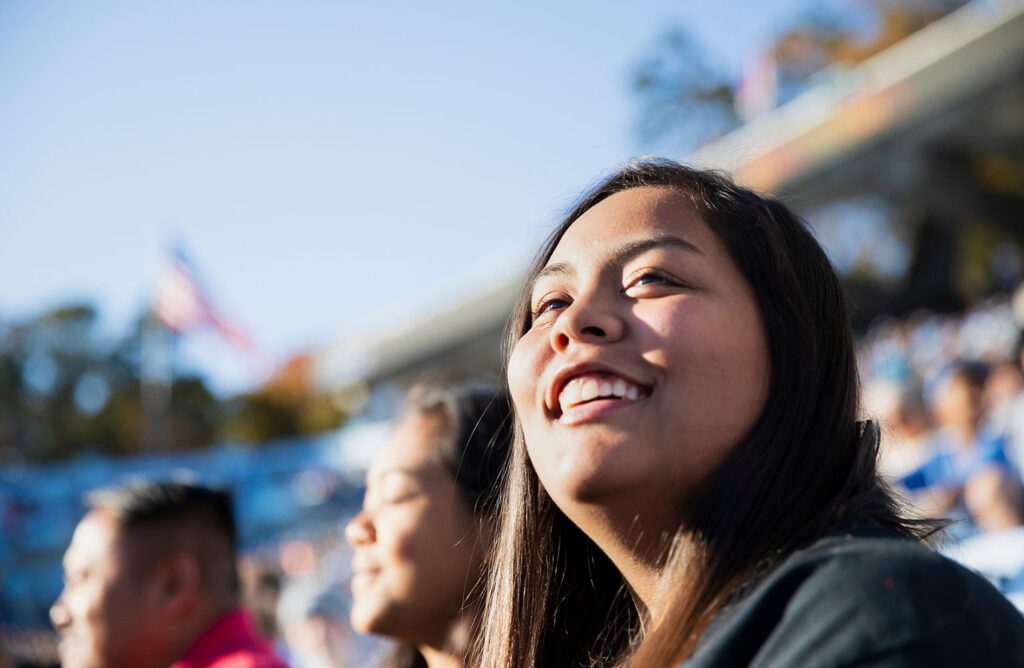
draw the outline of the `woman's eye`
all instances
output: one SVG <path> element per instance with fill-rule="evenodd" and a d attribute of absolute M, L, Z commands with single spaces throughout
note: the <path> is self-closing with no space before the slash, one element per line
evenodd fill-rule
<path fill-rule="evenodd" d="M 384 486 L 380 496 L 380 502 L 385 505 L 399 503 L 415 495 L 417 490 L 405 481 L 400 481 L 398 483 Z"/>
<path fill-rule="evenodd" d="M 645 271 L 636 275 L 627 282 L 625 289 L 627 291 L 633 288 L 652 285 L 679 285 L 679 282 L 665 275 L 655 271 Z"/>
<path fill-rule="evenodd" d="M 364 501 L 364 508 L 370 510 L 402 503 L 417 496 L 424 490 L 421 484 L 416 478 L 398 470 L 388 472 L 379 478 L 372 487 L 368 488 Z"/>
<path fill-rule="evenodd" d="M 561 297 L 552 296 L 541 300 L 534 308 L 531 316 L 536 319 L 552 312 L 563 309 L 569 304 L 568 300 Z"/>
<path fill-rule="evenodd" d="M 634 281 L 633 285 L 644 285 L 658 283 L 665 283 L 667 282 L 665 278 L 656 274 L 644 274 Z"/>

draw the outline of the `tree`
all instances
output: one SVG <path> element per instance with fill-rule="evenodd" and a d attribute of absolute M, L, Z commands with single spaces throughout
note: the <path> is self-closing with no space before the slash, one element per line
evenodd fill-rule
<path fill-rule="evenodd" d="M 139 375 L 145 332 L 157 324 L 148 310 L 138 318 L 125 336 L 117 338 L 102 337 L 97 329 L 98 313 L 91 304 L 73 304 L 53 309 L 20 322 L 0 322 L 0 463 L 14 459 L 49 460 L 68 458 L 87 450 L 116 455 L 138 454 L 153 446 L 144 442 L 145 416 Z M 178 374 L 170 388 L 170 415 L 161 425 L 170 432 L 163 446 L 176 451 L 204 448 L 228 438 L 253 443 L 274 439 L 315 433 L 339 427 L 345 417 L 329 395 L 314 389 L 311 357 L 298 355 L 262 388 L 230 398 L 215 397 L 199 374 Z"/>
<path fill-rule="evenodd" d="M 90 304 L 73 304 L 53 309 L 20 323 L 9 323 L 0 328 L 0 460 L 15 457 L 36 460 L 62 459 L 87 450 L 116 454 L 139 453 L 143 448 L 139 372 L 139 343 L 145 318 L 141 317 L 134 328 L 121 340 L 111 341 L 98 334 L 96 309 Z M 176 379 L 173 386 L 172 448 L 181 449 L 207 446 L 219 438 L 221 423 L 221 404 L 209 391 L 201 377 L 188 376 Z"/>
<path fill-rule="evenodd" d="M 708 62 L 705 51 L 689 33 L 677 26 L 665 33 L 654 46 L 651 53 L 638 64 L 634 71 L 632 88 L 640 103 L 640 112 L 637 128 L 641 143 L 648 144 L 663 142 L 668 144 L 669 150 L 687 151 L 736 127 L 738 119 L 734 109 L 734 90 L 732 81 Z"/>
<path fill-rule="evenodd" d="M 328 394 L 315 391 L 313 380 L 313 359 L 307 355 L 300 355 L 290 359 L 273 378 L 257 391 L 238 396 L 232 402 L 234 407 L 227 421 L 225 432 L 229 438 L 250 443 L 298 435 L 311 434 L 338 428 L 344 421 L 345 416 Z"/>
<path fill-rule="evenodd" d="M 632 88 L 638 103 L 637 135 L 643 147 L 659 144 L 664 150 L 685 153 L 735 128 L 740 123 L 734 105 L 740 73 L 729 73 L 712 66 L 706 49 L 681 27 L 669 28 L 654 44 L 633 73 Z M 798 95 L 819 72 L 836 63 L 856 64 L 901 40 L 965 4 L 968 0 L 851 0 L 842 6 L 832 3 L 808 3 L 807 8 L 778 35 L 767 55 L 775 62 L 777 86 L 776 103 L 782 103 Z"/>
<path fill-rule="evenodd" d="M 891 46 L 966 4 L 967 0 L 857 0 L 852 7 L 838 7 L 834 4 L 813 4 L 775 40 L 773 54 L 778 68 L 779 86 L 779 101 L 783 102 L 797 95 L 818 72 L 833 64 L 855 65 Z"/>

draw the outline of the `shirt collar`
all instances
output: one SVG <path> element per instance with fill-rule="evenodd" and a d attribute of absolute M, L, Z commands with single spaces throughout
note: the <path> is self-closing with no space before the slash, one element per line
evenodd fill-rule
<path fill-rule="evenodd" d="M 250 641 L 257 636 L 251 617 L 245 610 L 238 608 L 223 615 L 209 627 L 195 640 L 178 661 L 172 664 L 171 668 L 202 668 L 218 658 L 227 650 L 237 648 L 239 641 Z"/>

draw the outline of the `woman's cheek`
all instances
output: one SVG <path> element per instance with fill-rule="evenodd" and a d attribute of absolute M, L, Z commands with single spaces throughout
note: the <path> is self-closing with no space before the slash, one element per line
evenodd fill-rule
<path fill-rule="evenodd" d="M 531 331 L 524 335 L 516 344 L 509 358 L 508 373 L 509 390 L 517 413 L 521 420 L 527 421 L 532 417 L 532 413 L 536 406 L 537 388 L 543 370 L 538 347 L 539 341 L 538 333 Z"/>

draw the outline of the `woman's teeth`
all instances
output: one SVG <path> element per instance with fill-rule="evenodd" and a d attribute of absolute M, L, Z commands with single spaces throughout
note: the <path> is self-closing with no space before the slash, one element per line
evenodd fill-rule
<path fill-rule="evenodd" d="M 621 378 L 614 378 L 578 377 L 571 380 L 562 390 L 559 396 L 559 405 L 563 413 L 575 406 L 599 398 L 612 397 L 634 401 L 647 395 L 643 389 Z"/>

